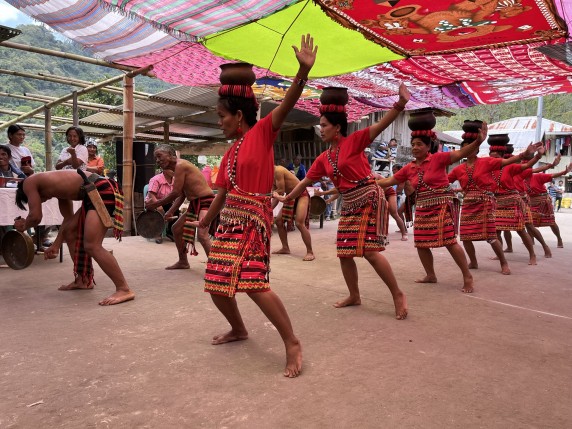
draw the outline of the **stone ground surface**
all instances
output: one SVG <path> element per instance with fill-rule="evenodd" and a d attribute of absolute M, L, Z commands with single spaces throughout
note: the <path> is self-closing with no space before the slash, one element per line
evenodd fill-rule
<path fill-rule="evenodd" d="M 335 222 L 326 222 L 323 230 L 312 224 L 316 262 L 302 262 L 302 243 L 298 232 L 288 234 L 293 255 L 272 257 L 272 287 L 283 300 L 304 348 L 304 370 L 298 379 L 283 378 L 284 352 L 278 333 L 246 295 L 237 298 L 251 337 L 246 341 L 212 347 L 211 336 L 226 331 L 228 325 L 202 290 L 205 252 L 191 260 L 192 270 L 166 272 L 163 268 L 177 259 L 173 243 L 156 244 L 139 237 L 127 237 L 121 244 L 106 238 L 105 247 L 113 250 L 138 298 L 129 303 L 103 308 L 96 303 L 114 290 L 111 281 L 96 267 L 96 288 L 90 291 L 60 292 L 56 287 L 71 280 L 71 262 L 67 253 L 62 264 L 37 257 L 32 266 L 22 271 L 0 268 L 0 428 L 359 428 L 451 428 L 572 428 L 571 384 L 572 326 L 572 209 L 557 214 L 566 248 L 557 250 L 555 238 L 547 227 L 542 230 L 555 256 L 546 260 L 538 246 L 539 264 L 531 267 L 519 238 L 514 239 L 515 253 L 508 256 L 513 276 L 501 276 L 497 262 L 487 259 L 493 252 L 484 242 L 476 245 L 481 267 L 475 272 L 476 290 L 471 296 L 460 293 L 461 275 L 444 248 L 434 251 L 439 284 L 424 285 L 413 283 L 423 273 L 412 242 L 401 242 L 392 222 L 389 247 L 386 254 L 409 301 L 410 315 L 406 321 L 395 321 L 390 294 L 365 260 L 358 260 L 362 306 L 335 310 L 331 304 L 347 294 L 335 252 Z M 275 234 L 271 247 L 275 250 L 280 246 Z"/>

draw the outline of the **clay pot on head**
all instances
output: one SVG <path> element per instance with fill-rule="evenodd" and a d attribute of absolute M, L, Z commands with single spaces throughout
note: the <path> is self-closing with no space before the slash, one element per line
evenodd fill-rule
<path fill-rule="evenodd" d="M 408 126 L 412 131 L 423 130 L 431 130 L 435 127 L 436 123 L 436 118 L 434 114 L 433 109 L 428 108 L 426 109 L 422 109 L 411 113 L 408 122 Z"/>
<path fill-rule="evenodd" d="M 219 78 L 222 85 L 246 85 L 251 86 L 255 83 L 256 79 L 255 73 L 252 69 L 252 64 L 244 63 L 227 63 L 220 65 L 221 71 Z"/>
<path fill-rule="evenodd" d="M 322 91 L 320 98 L 320 103 L 323 105 L 335 104 L 336 105 L 347 105 L 349 98 L 347 88 L 343 87 L 325 87 Z"/>
<path fill-rule="evenodd" d="M 511 144 L 507 144 L 505 154 L 508 155 L 512 155 L 514 151 L 514 146 Z"/>
<path fill-rule="evenodd" d="M 508 134 L 496 134 L 492 135 L 489 135 L 487 141 L 490 146 L 506 146 L 509 142 L 510 140 Z"/>
<path fill-rule="evenodd" d="M 465 120 L 462 127 L 464 133 L 477 134 L 481 128 L 483 122 L 479 120 Z M 463 143 L 470 143 L 474 141 L 474 137 L 467 137 L 463 139 Z"/>

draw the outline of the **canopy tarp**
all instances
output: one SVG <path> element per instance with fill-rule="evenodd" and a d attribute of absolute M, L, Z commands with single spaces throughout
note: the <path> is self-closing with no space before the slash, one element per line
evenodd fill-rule
<path fill-rule="evenodd" d="M 548 94 L 572 92 L 572 65 L 546 56 L 537 48 L 566 42 L 566 21 L 572 19 L 572 2 L 553 2 L 546 0 L 434 0 L 430 3 L 410 0 L 373 1 L 369 0 L 329 0 L 316 2 L 329 11 L 329 16 L 310 0 L 232 0 L 223 2 L 168 0 L 5 0 L 15 7 L 82 45 L 99 57 L 111 62 L 137 67 L 153 64 L 155 76 L 169 83 L 190 86 L 218 85 L 219 64 L 234 59 L 254 63 L 259 85 L 257 94 L 279 100 L 290 82 L 283 76 L 292 76 L 297 68 L 291 46 L 299 43 L 300 35 L 309 32 L 314 36 L 319 52 L 313 75 L 299 105 L 304 110 L 315 111 L 316 97 L 323 86 L 347 86 L 352 99 L 351 116 L 360 117 L 370 111 L 390 108 L 396 98 L 399 83 L 404 82 L 412 92 L 411 108 L 432 107 L 452 109 L 524 99 Z M 428 18 L 438 16 L 442 19 L 432 27 L 425 25 Z M 389 49 L 412 56 L 398 59 Z M 259 80 L 275 79 L 278 84 L 270 85 Z M 381 26 L 364 23 L 376 19 Z"/>

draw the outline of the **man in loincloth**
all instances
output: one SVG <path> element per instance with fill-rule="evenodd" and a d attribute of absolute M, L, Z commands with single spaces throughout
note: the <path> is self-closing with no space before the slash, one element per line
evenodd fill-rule
<path fill-rule="evenodd" d="M 280 240 L 282 244 L 282 248 L 271 253 L 276 254 L 291 254 L 288 243 L 286 223 L 290 223 L 294 220 L 297 228 L 300 232 L 307 251 L 303 261 L 311 261 L 315 259 L 312 248 L 311 241 L 311 236 L 309 230 L 309 209 L 310 197 L 306 189 L 297 199 L 284 203 L 276 218 L 276 224 Z M 291 192 L 300 181 L 294 174 L 284 167 L 280 166 L 274 166 L 274 184 L 275 194 L 282 196 Z M 273 210 L 279 203 L 278 199 L 273 198 L 272 203 Z"/>
<path fill-rule="evenodd" d="M 164 215 L 166 220 L 170 219 L 186 198 L 190 201 L 186 214 L 179 217 L 172 227 L 173 234 L 179 258 L 175 264 L 166 267 L 166 269 L 190 269 L 187 255 L 189 251 L 193 256 L 198 254 L 195 247 L 195 234 L 208 256 L 210 252 L 211 244 L 210 235 L 214 235 L 219 222 L 214 222 L 207 228 L 198 227 L 198 232 L 191 222 L 200 221 L 206 214 L 214 198 L 214 194 L 200 169 L 188 161 L 177 158 L 174 148 L 166 143 L 158 146 L 154 152 L 155 159 L 160 168 L 174 170 L 173 190 L 164 198 L 145 204 L 148 210 L 173 203 L 171 207 Z"/>
<path fill-rule="evenodd" d="M 25 211 L 24 203 L 28 205 L 29 214 L 26 218 L 15 220 L 14 227 L 21 232 L 38 225 L 42 219 L 42 203 L 51 198 L 57 198 L 63 221 L 56 240 L 45 252 L 45 259 L 51 259 L 56 257 L 63 242 L 66 242 L 73 260 L 75 280 L 69 284 L 61 286 L 59 290 L 93 289 L 93 272 L 92 257 L 113 282 L 117 291 L 98 303 L 102 305 L 113 305 L 134 299 L 135 295 L 130 289 L 115 257 L 101 245 L 108 229 L 103 223 L 83 188 L 84 180 L 75 170 L 60 170 L 34 174 L 19 183 L 16 195 L 16 205 Z M 115 236 L 120 240 L 122 228 L 122 213 L 123 203 L 122 194 L 117 183 L 94 174 L 89 180 L 96 186 L 108 212 L 114 221 Z M 74 215 L 72 200 L 82 200 L 82 207 Z"/>

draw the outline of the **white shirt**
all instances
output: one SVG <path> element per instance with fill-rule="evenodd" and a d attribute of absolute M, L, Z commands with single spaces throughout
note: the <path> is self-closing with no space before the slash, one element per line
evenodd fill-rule
<path fill-rule="evenodd" d="M 21 169 L 21 158 L 27 156 L 31 156 L 31 165 L 33 169 L 35 166 L 35 162 L 31 152 L 27 147 L 22 146 L 15 146 L 9 143 L 6 145 L 10 148 L 11 152 L 12 161 L 17 168 Z"/>
<path fill-rule="evenodd" d="M 80 168 L 85 171 L 87 167 L 88 158 L 89 154 L 88 153 L 87 147 L 81 144 L 75 145 L 76 157 L 82 161 L 84 161 Z M 66 150 L 71 146 L 66 146 L 68 147 L 64 147 L 57 161 L 64 161 L 71 158 L 71 154 Z M 66 165 L 61 169 L 76 169 L 71 165 Z"/>

